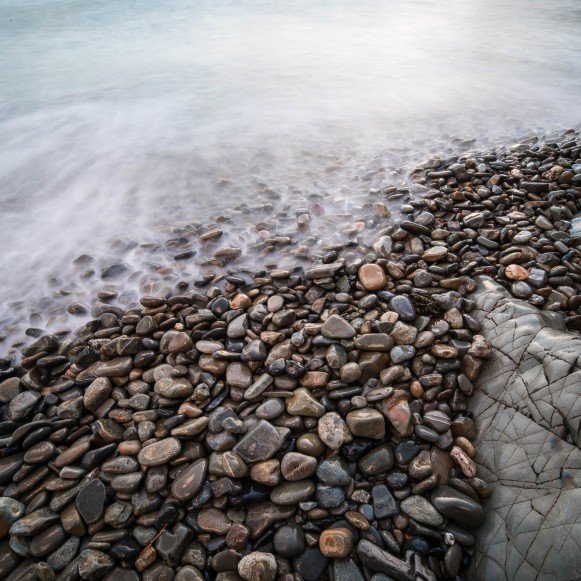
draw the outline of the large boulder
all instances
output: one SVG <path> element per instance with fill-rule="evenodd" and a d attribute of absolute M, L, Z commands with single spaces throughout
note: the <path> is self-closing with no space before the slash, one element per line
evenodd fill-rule
<path fill-rule="evenodd" d="M 478 428 L 476 461 L 479 465 L 479 475 L 494 486 L 494 491 L 487 503 L 487 519 L 478 532 L 470 578 L 476 580 L 498 580 L 527 581 L 531 579 L 569 580 L 578 577 L 581 567 L 581 456 L 580 443 L 581 399 L 581 335 L 567 331 L 561 315 L 538 310 L 525 302 L 514 299 L 499 285 L 487 277 L 481 277 L 473 297 L 478 305 L 472 315 L 482 324 L 482 334 L 493 344 L 493 354 L 476 384 L 477 390 L 469 404 Z"/>

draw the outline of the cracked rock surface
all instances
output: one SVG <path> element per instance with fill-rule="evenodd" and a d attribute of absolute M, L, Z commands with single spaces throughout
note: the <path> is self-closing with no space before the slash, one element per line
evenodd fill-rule
<path fill-rule="evenodd" d="M 495 488 L 487 504 L 487 519 L 478 532 L 471 574 L 473 580 L 571 580 L 579 578 L 581 570 L 581 457 L 580 443 L 581 393 L 581 335 L 567 331 L 561 315 L 538 310 L 525 302 L 510 297 L 504 289 L 488 277 L 480 277 L 479 286 L 473 297 L 478 303 L 473 315 L 482 325 L 482 333 L 493 345 L 493 355 L 476 384 L 477 390 L 469 404 L 477 424 L 476 459 L 480 475 Z"/>

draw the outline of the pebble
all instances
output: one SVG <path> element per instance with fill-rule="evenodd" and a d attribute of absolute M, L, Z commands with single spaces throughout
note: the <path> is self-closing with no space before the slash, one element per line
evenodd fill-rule
<path fill-rule="evenodd" d="M 166 438 L 148 445 L 141 449 L 138 455 L 138 460 L 141 465 L 148 467 L 162 465 L 174 459 L 181 452 L 181 441 L 175 438 Z"/>
<path fill-rule="evenodd" d="M 413 495 L 408 497 L 401 502 L 401 510 L 408 516 L 421 524 L 429 526 L 438 527 L 444 523 L 444 519 L 440 513 L 436 510 L 432 504 L 422 496 Z"/>
<path fill-rule="evenodd" d="M 353 550 L 353 535 L 348 528 L 338 527 L 337 528 L 327 529 L 322 532 L 319 541 L 319 547 L 322 554 L 327 557 L 339 559 L 350 556 Z"/>
<path fill-rule="evenodd" d="M 351 481 L 351 476 L 347 465 L 339 456 L 322 460 L 316 469 L 318 479 L 325 484 L 333 486 L 347 486 Z"/>
<path fill-rule="evenodd" d="M 398 504 L 389 490 L 384 484 L 378 484 L 373 487 L 371 491 L 373 502 L 373 510 L 374 514 L 377 519 L 385 519 L 397 515 L 399 511 Z"/>
<path fill-rule="evenodd" d="M 288 482 L 284 482 L 273 488 L 270 497 L 273 502 L 279 505 L 295 505 L 309 499 L 315 492 L 315 484 L 310 480 L 301 480 L 303 481 Z"/>
<path fill-rule="evenodd" d="M 305 539 L 301 528 L 295 525 L 282 525 L 275 533 L 273 541 L 276 552 L 284 557 L 292 559 L 302 554 L 305 548 Z"/>
<path fill-rule="evenodd" d="M 509 280 L 522 281 L 526 281 L 529 276 L 528 270 L 519 265 L 515 264 L 511 264 L 506 267 L 505 271 L 505 275 Z"/>
<path fill-rule="evenodd" d="M 326 337 L 333 339 L 352 339 L 356 334 L 355 329 L 344 319 L 338 315 L 331 315 L 323 324 L 321 328 L 321 334 Z"/>
<path fill-rule="evenodd" d="M 350 442 L 352 438 L 346 423 L 337 412 L 329 412 L 322 416 L 319 420 L 317 427 L 319 436 L 321 440 L 325 445 L 334 450 L 337 450 L 346 443 Z"/>
<path fill-rule="evenodd" d="M 194 497 L 201 489 L 205 480 L 208 466 L 207 460 L 203 458 L 195 461 L 188 467 L 180 472 L 179 476 L 174 481 L 171 488 L 172 495 L 178 500 L 184 502 Z"/>
<path fill-rule="evenodd" d="M 395 459 L 393 450 L 390 444 L 383 444 L 374 448 L 361 457 L 358 463 L 359 468 L 365 475 L 372 476 L 384 473 L 390 470 L 395 465 Z"/>
<path fill-rule="evenodd" d="M 279 450 L 290 431 L 288 428 L 276 427 L 265 420 L 260 420 L 236 445 L 233 449 L 245 462 L 251 463 L 269 459 Z"/>
<path fill-rule="evenodd" d="M 88 524 L 94 523 L 100 518 L 103 513 L 106 497 L 106 490 L 104 484 L 98 479 L 94 479 L 81 489 L 76 499 L 76 507 L 83 520 Z"/>
<path fill-rule="evenodd" d="M 314 457 L 296 452 L 288 452 L 283 458 L 281 462 L 281 473 L 284 478 L 289 481 L 296 481 L 305 479 L 313 475 L 317 468 L 317 461 Z"/>
<path fill-rule="evenodd" d="M 358 277 L 361 284 L 364 289 L 370 291 L 376 291 L 384 289 L 387 285 L 387 277 L 381 266 L 374 264 L 366 264 L 361 266 L 358 272 Z"/>
<path fill-rule="evenodd" d="M 385 435 L 385 423 L 384 418 L 379 411 L 367 408 L 366 409 L 356 410 L 347 414 L 346 419 L 346 423 L 349 430 L 354 436 L 375 439 L 383 439 Z"/>
<path fill-rule="evenodd" d="M 477 528 L 483 523 L 485 515 L 482 505 L 470 497 L 448 486 L 440 485 L 433 490 L 431 494 L 431 502 L 438 512 L 445 516 L 462 525 L 472 528 Z"/>

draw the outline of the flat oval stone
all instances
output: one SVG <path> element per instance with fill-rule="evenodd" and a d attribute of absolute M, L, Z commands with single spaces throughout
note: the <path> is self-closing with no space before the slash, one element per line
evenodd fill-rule
<path fill-rule="evenodd" d="M 111 393 L 112 387 L 111 381 L 106 377 L 99 377 L 94 380 L 87 388 L 84 393 L 83 402 L 86 408 L 91 411 L 96 411 L 103 402 L 108 398 L 110 393 Z"/>
<path fill-rule="evenodd" d="M 304 535 L 300 527 L 289 524 L 285 524 L 277 530 L 274 536 L 274 547 L 277 553 L 287 558 L 294 558 L 301 554 L 305 548 L 305 540 Z"/>
<path fill-rule="evenodd" d="M 121 357 L 112 359 L 108 361 L 99 363 L 96 367 L 94 372 L 96 377 L 122 377 L 129 374 L 133 365 L 133 361 L 131 357 L 127 356 L 128 357 Z"/>
<path fill-rule="evenodd" d="M 200 490 L 205 480 L 208 466 L 207 459 L 203 458 L 194 462 L 187 468 L 182 471 L 174 481 L 171 488 L 172 496 L 178 500 L 184 502 L 194 497 Z"/>
<path fill-rule="evenodd" d="M 44 557 L 50 554 L 58 548 L 67 538 L 67 534 L 59 524 L 56 524 L 43 531 L 32 540 L 30 547 L 30 552 L 33 557 Z"/>
<path fill-rule="evenodd" d="M 97 521 L 103 512 L 106 495 L 106 490 L 104 484 L 98 479 L 94 479 L 85 486 L 77 495 L 76 502 L 77 509 L 85 522 L 89 524 Z"/>
<path fill-rule="evenodd" d="M 157 466 L 169 462 L 179 455 L 181 448 L 181 443 L 177 438 L 170 437 L 151 444 L 143 448 L 138 455 L 138 460 L 141 465 L 146 466 Z"/>
<path fill-rule="evenodd" d="M 284 478 L 289 481 L 298 481 L 307 478 L 313 474 L 317 467 L 317 462 L 316 458 L 297 452 L 288 452 L 283 458 L 281 462 L 281 471 Z"/>
<path fill-rule="evenodd" d="M 60 520 L 59 515 L 46 506 L 26 515 L 13 523 L 9 531 L 11 535 L 18 535 L 33 536 L 39 532 L 58 522 Z"/>
<path fill-rule="evenodd" d="M 358 275 L 359 281 L 363 287 L 365 289 L 369 291 L 375 291 L 383 289 L 387 284 L 387 278 L 385 273 L 379 265 L 375 264 L 364 264 L 359 268 Z"/>
<path fill-rule="evenodd" d="M 422 524 L 438 527 L 444 523 L 444 519 L 441 515 L 428 500 L 421 496 L 413 495 L 405 499 L 401 503 L 401 508 L 402 512 L 411 518 Z"/>
<path fill-rule="evenodd" d="M 390 301 L 390 308 L 398 314 L 400 319 L 404 322 L 413 322 L 416 316 L 416 313 L 414 305 L 408 297 L 404 295 L 395 295 Z"/>
<path fill-rule="evenodd" d="M 176 379 L 168 377 L 164 377 L 156 381 L 154 388 L 155 392 L 165 397 L 172 399 L 180 399 L 188 397 L 193 393 L 193 387 L 189 381 L 184 378 L 178 378 Z"/>
<path fill-rule="evenodd" d="M 485 516 L 484 508 L 476 501 L 472 498 L 448 486 L 440 485 L 433 490 L 431 494 L 431 501 L 435 508 L 443 515 L 459 523 L 471 528 L 479 527 L 483 523 Z"/>
<path fill-rule="evenodd" d="M 273 502 L 279 505 L 294 505 L 307 500 L 314 494 L 316 486 L 311 480 L 301 480 L 303 481 L 289 482 L 285 482 L 278 485 L 271 492 L 270 497 Z"/>
<path fill-rule="evenodd" d="M 318 434 L 322 442 L 330 448 L 335 450 L 340 448 L 344 444 L 349 442 L 353 439 L 345 422 L 337 412 L 329 412 L 320 418 L 317 429 L 318 429 Z"/>

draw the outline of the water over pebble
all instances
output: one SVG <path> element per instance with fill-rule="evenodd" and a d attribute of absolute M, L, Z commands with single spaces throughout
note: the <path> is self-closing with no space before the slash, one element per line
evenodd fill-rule
<path fill-rule="evenodd" d="M 0 546 L 2 576 L 31 567 L 88 579 L 125 577 L 199 579 L 219 574 L 224 578 L 287 580 L 296 571 L 307 581 L 333 573 L 336 579 L 363 579 L 372 575 L 425 580 L 463 575 L 475 540 L 464 528 L 478 528 L 486 518 L 482 503 L 490 491 L 477 478 L 473 457 L 476 428 L 466 406 L 476 378 L 492 350 L 471 313 L 475 274 L 491 274 L 515 295 L 551 311 L 566 312 L 568 325 L 576 329 L 580 324 L 578 236 L 569 229 L 579 205 L 579 179 L 551 169 L 559 157 L 573 156 L 573 144 L 562 149 L 551 143 L 510 151 L 438 160 L 412 175 L 411 192 L 422 192 L 421 200 L 406 192 L 406 221 L 391 224 L 381 205 L 345 228 L 356 244 L 330 246 L 311 267 L 278 267 L 260 272 L 236 270 L 242 250 L 220 244 L 225 231 L 212 226 L 195 233 L 212 248 L 212 259 L 234 268 L 217 271 L 192 288 L 174 281 L 124 308 L 103 301 L 76 334 L 43 335 L 23 349 L 21 361 L 1 361 L 0 400 L 4 414 L 0 484 L 0 537 L 12 540 Z M 269 244 L 297 251 L 291 235 L 273 237 Z M 304 228 L 321 213 L 319 207 L 297 223 Z M 104 277 L 123 276 L 124 268 L 108 268 Z M 393 191 L 372 194 L 386 200 Z M 262 223 L 260 233 L 275 227 Z"/>

